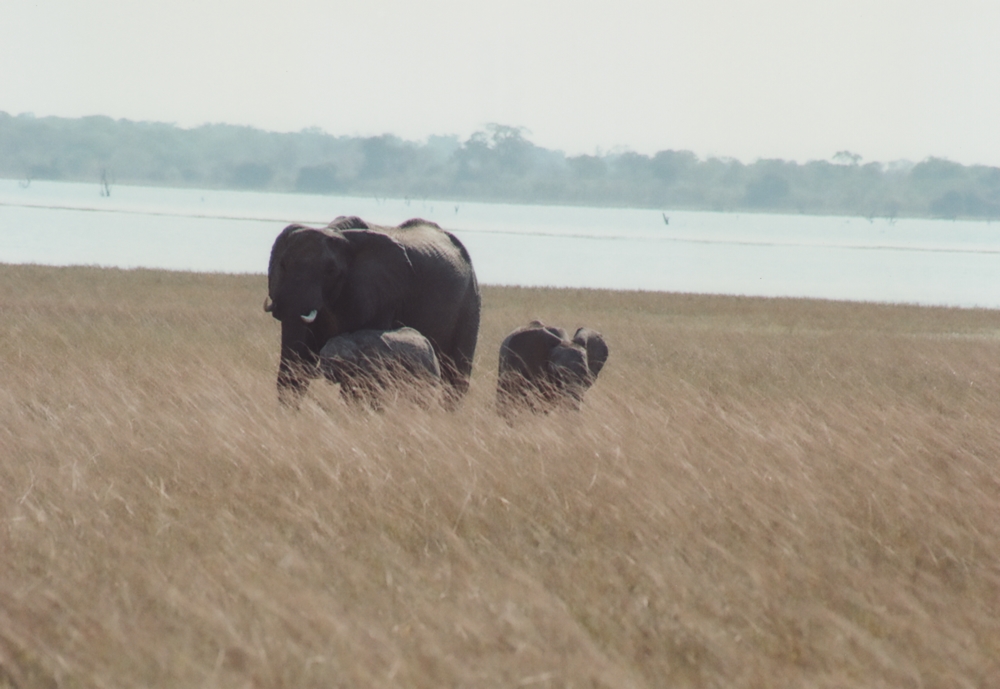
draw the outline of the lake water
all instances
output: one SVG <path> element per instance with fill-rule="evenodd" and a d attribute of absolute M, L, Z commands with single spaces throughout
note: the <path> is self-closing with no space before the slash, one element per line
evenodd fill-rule
<path fill-rule="evenodd" d="M 467 246 L 482 284 L 607 288 L 765 296 L 779 296 L 1000 308 L 1000 223 L 902 219 L 898 220 L 756 214 L 493 204 L 417 199 L 393 199 L 115 186 L 105 198 L 96 184 L 0 180 L 0 263 L 78 264 L 234 273 L 265 273 L 271 244 L 282 228 L 292 221 L 322 226 L 337 215 L 358 215 L 374 223 L 395 224 L 413 216 L 429 219 L 454 232 Z"/>

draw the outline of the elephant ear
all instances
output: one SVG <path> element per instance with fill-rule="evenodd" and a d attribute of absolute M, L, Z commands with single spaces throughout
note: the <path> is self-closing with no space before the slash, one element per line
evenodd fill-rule
<path fill-rule="evenodd" d="M 536 327 L 533 323 L 530 327 L 518 330 L 510 334 L 501 345 L 501 362 L 507 362 L 511 364 L 510 368 L 530 379 L 537 379 L 543 372 L 548 370 L 547 366 L 549 357 L 553 349 L 565 340 L 548 328 L 544 327 Z"/>
<path fill-rule="evenodd" d="M 290 244 L 292 235 L 297 231 L 302 229 L 306 229 L 304 225 L 292 224 L 283 229 L 273 243 L 269 261 L 268 272 L 268 291 L 269 297 L 274 298 L 274 287 L 280 279 L 279 270 L 280 261 L 282 256 Z"/>
<path fill-rule="evenodd" d="M 350 250 L 347 284 L 354 316 L 361 328 L 391 329 L 415 276 L 414 269 L 404 246 L 386 234 L 371 230 L 346 230 L 339 233 L 347 240 Z"/>
<path fill-rule="evenodd" d="M 576 332 L 573 338 L 573 342 L 582 346 L 586 349 L 587 355 L 588 367 L 592 375 L 595 379 L 606 363 L 609 353 L 609 349 L 602 335 L 598 332 L 589 328 L 581 327 Z"/>

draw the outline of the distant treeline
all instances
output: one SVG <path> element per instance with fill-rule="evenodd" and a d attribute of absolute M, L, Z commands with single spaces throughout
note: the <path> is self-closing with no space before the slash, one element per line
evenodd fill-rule
<path fill-rule="evenodd" d="M 573 156 L 534 145 L 519 126 L 490 125 L 463 141 L 455 136 L 431 136 L 423 144 L 388 135 L 369 137 L 334 136 L 317 129 L 282 134 L 233 125 L 206 125 L 187 130 L 170 124 L 116 120 L 100 116 L 72 119 L 0 113 L 0 177 L 28 180 L 92 181 L 110 192 L 115 184 L 131 184 L 314 193 L 554 204 L 852 215 L 874 217 L 1000 218 L 1000 167 L 964 166 L 934 157 L 918 163 L 862 163 L 859 156 L 843 150 L 827 161 L 795 162 L 763 159 L 750 164 L 727 158 L 702 159 L 688 151 L 665 150 L 649 156 L 629 151 Z"/>

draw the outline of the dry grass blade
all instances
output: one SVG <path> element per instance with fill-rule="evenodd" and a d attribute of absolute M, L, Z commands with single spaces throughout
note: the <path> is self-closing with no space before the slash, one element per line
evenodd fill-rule
<path fill-rule="evenodd" d="M 378 413 L 350 408 L 332 386 L 316 382 L 298 413 L 279 409 L 274 391 L 279 329 L 260 308 L 265 278 L 0 265 L 0 686 L 259 686 L 958 687 L 1000 684 L 1000 312 L 657 294 L 486 288 L 481 339 L 470 394 L 456 414 L 399 402 Z M 497 347 L 510 328 L 534 318 L 601 329 L 614 352 L 580 412 L 525 416 L 508 426 L 494 412 Z"/>

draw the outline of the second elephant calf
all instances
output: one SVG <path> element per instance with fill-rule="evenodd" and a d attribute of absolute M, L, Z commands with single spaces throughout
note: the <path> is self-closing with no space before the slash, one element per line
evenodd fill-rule
<path fill-rule="evenodd" d="M 581 328 L 571 337 L 561 328 L 546 325 L 536 320 L 511 332 L 500 346 L 497 397 L 497 408 L 500 414 L 509 418 L 520 408 L 543 413 L 560 406 L 579 409 L 584 393 L 593 384 L 608 358 L 608 346 L 600 333 L 588 328 Z"/>

